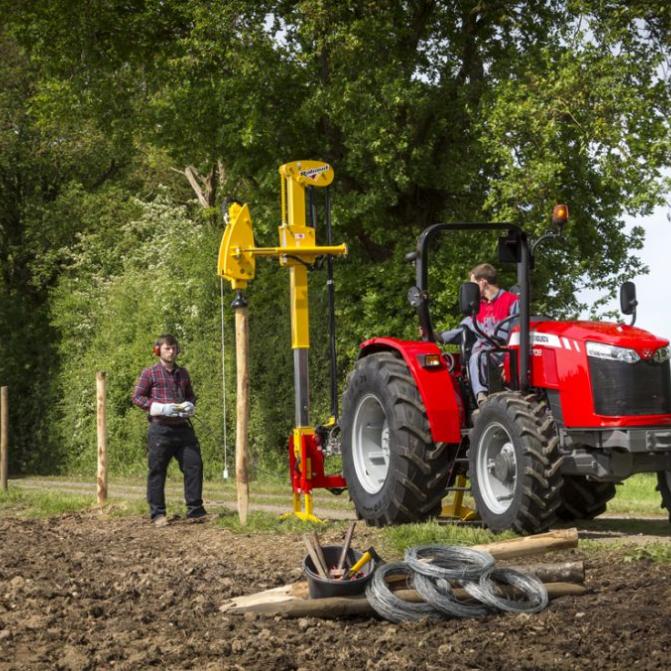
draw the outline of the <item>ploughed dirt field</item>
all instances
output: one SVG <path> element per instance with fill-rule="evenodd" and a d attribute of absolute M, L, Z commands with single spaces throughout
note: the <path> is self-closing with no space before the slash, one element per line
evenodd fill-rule
<path fill-rule="evenodd" d="M 397 624 L 362 617 L 345 620 L 287 619 L 222 614 L 219 608 L 227 599 L 298 580 L 304 551 L 300 534 L 233 534 L 210 521 L 203 524 L 176 523 L 158 530 L 139 518 L 99 519 L 94 513 L 41 520 L 0 519 L 0 670 L 17 669 L 317 669 L 324 671 L 435 669 L 543 669 L 671 669 L 671 566 L 643 560 L 623 561 L 621 553 L 569 551 L 546 555 L 533 561 L 586 560 L 588 594 L 554 600 L 543 613 L 532 615 L 491 615 L 485 619 Z M 365 546 L 372 532 L 357 529 L 357 547 Z M 340 530 L 324 533 L 322 541 L 340 543 Z"/>

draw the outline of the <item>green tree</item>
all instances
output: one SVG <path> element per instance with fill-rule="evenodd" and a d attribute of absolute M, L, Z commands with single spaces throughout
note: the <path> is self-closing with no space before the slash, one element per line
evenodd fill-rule
<path fill-rule="evenodd" d="M 143 324 L 125 335 L 126 346 L 141 351 L 156 303 L 137 297 L 142 277 L 132 262 L 121 263 L 126 237 L 104 236 L 102 226 L 116 227 L 106 215 L 96 221 L 86 207 L 109 208 L 112 197 L 120 200 L 122 224 L 137 221 L 133 208 L 149 212 L 167 184 L 182 227 L 202 246 L 186 255 L 182 271 L 187 277 L 206 277 L 213 272 L 217 233 L 216 207 L 226 194 L 251 202 L 259 244 L 273 244 L 278 220 L 278 164 L 301 157 L 326 159 L 336 167 L 333 195 L 336 238 L 350 244 L 350 257 L 337 263 L 341 365 L 345 371 L 360 339 L 380 332 L 413 337 L 416 325 L 404 296 L 414 276 L 402 259 L 423 227 L 437 221 L 511 220 L 537 235 L 544 229 L 555 201 L 568 202 L 572 216 L 565 241 L 544 251 L 534 279 L 538 310 L 571 313 L 577 309 L 576 290 L 587 284 L 609 288 L 643 270 L 635 255 L 645 231 L 624 232 L 623 215 L 645 214 L 664 197 L 668 186 L 662 176 L 670 161 L 668 56 L 670 11 L 662 0 L 547 0 L 540 2 L 417 0 L 381 4 L 372 0 L 283 0 L 207 2 L 200 0 L 128 0 L 124 2 L 37 0 L 16 3 L 0 0 L 5 39 L 14 56 L 3 60 L 4 91 L 0 106 L 26 130 L 21 143 L 3 126 L 3 141 L 9 149 L 3 171 L 9 185 L 17 165 L 30 189 L 3 196 L 14 219 L 15 243 L 3 238 L 3 269 L 26 254 L 27 283 L 13 270 L 15 300 L 26 301 L 36 281 L 43 306 L 46 287 L 58 284 L 51 310 L 68 354 L 78 325 L 67 317 L 67 292 L 78 276 L 77 266 L 62 267 L 75 234 L 110 249 L 103 276 L 116 279 L 103 292 L 110 315 L 124 314 L 124 299 L 142 309 L 126 316 Z M 278 346 L 287 322 L 277 309 L 287 298 L 284 272 L 267 264 L 252 287 L 252 366 L 257 393 L 254 409 L 259 445 L 283 444 L 291 405 L 289 351 Z M 495 260 L 494 239 L 461 235 L 435 252 L 433 305 L 445 325 L 457 320 L 456 288 L 474 261 Z M 195 299 L 204 328 L 189 330 L 192 345 L 210 364 L 218 354 L 211 321 L 217 306 L 216 286 Z M 19 313 L 9 311 L 19 347 L 35 347 L 39 330 L 25 329 Z M 316 337 L 312 369 L 321 373 L 326 367 L 321 341 Z M 157 259 L 147 271 L 154 283 L 167 279 Z M 316 290 L 314 317 L 318 336 L 324 297 Z M 175 242 L 164 241 L 169 259 L 181 245 L 176 228 Z M 151 236 L 135 241 L 145 251 L 159 240 Z M 325 405 L 321 384 L 314 397 L 317 408 Z M 192 206 L 187 176 L 201 203 Z M 104 340 L 95 339 L 89 350 L 99 352 Z M 62 371 L 56 383 L 66 393 Z M 177 311 L 180 301 L 162 304 Z M 282 404 L 272 402 L 280 388 Z"/>

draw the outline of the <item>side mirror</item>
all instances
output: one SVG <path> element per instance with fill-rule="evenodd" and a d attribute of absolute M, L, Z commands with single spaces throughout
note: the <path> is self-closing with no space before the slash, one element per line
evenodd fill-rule
<path fill-rule="evenodd" d="M 459 303 L 461 312 L 466 316 L 475 316 L 479 312 L 480 304 L 480 290 L 478 285 L 473 282 L 467 282 L 460 285 L 459 296 Z"/>
<path fill-rule="evenodd" d="M 634 320 L 635 318 L 636 308 L 638 303 L 636 297 L 636 288 L 634 282 L 630 281 L 625 281 L 620 288 L 620 304 L 621 312 L 626 315 L 634 315 Z"/>

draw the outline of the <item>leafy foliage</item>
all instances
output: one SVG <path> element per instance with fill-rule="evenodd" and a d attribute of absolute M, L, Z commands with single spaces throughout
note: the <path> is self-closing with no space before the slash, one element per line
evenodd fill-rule
<path fill-rule="evenodd" d="M 666 1 L 552 0 L 543 3 L 412 0 L 401 3 L 315 0 L 207 3 L 200 0 L 134 0 L 80 4 L 59 0 L 16 3 L 0 0 L 0 333 L 7 356 L 0 362 L 0 379 L 12 387 L 13 468 L 17 470 L 91 470 L 93 463 L 93 373 L 102 368 L 109 373 L 111 466 L 120 473 L 143 470 L 143 417 L 129 406 L 130 389 L 157 332 L 176 331 L 200 396 L 201 436 L 209 469 L 221 468 L 222 433 L 219 285 L 213 271 L 220 232 L 216 208 L 226 194 L 251 203 L 258 244 L 275 244 L 278 215 L 278 165 L 297 158 L 320 158 L 336 166 L 332 211 L 337 241 L 347 241 L 351 255 L 337 262 L 339 375 L 341 385 L 362 337 L 384 333 L 413 338 L 417 327 L 404 296 L 414 274 L 403 258 L 424 226 L 437 221 L 510 220 L 539 236 L 555 201 L 569 202 L 572 215 L 565 240 L 544 250 L 534 276 L 535 310 L 569 315 L 577 311 L 576 290 L 587 285 L 613 290 L 619 282 L 645 271 L 635 254 L 643 242 L 643 229 L 623 230 L 623 215 L 646 214 L 665 197 L 670 156 L 668 59 L 671 18 Z M 293 398 L 285 272 L 264 262 L 249 292 L 251 311 L 252 446 L 257 469 L 281 452 L 291 423 Z M 453 235 L 433 253 L 432 300 L 438 322 L 449 326 L 457 321 L 456 286 L 474 262 L 496 261 L 494 241 L 486 236 Z M 323 277 L 311 273 L 313 403 L 315 422 L 329 410 Z M 200 175 L 207 209 L 194 204 L 183 172 L 186 165 Z M 227 388 L 233 390 L 232 317 L 227 309 Z"/>

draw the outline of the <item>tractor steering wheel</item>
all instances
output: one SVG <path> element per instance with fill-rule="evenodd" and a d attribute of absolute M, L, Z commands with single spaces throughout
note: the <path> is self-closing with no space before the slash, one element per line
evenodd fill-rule
<path fill-rule="evenodd" d="M 502 345 L 505 345 L 507 341 L 507 338 L 505 339 L 497 335 L 496 335 L 499 331 L 503 325 L 512 320 L 519 317 L 518 313 L 508 316 L 496 323 L 493 329 L 493 338 Z"/>

